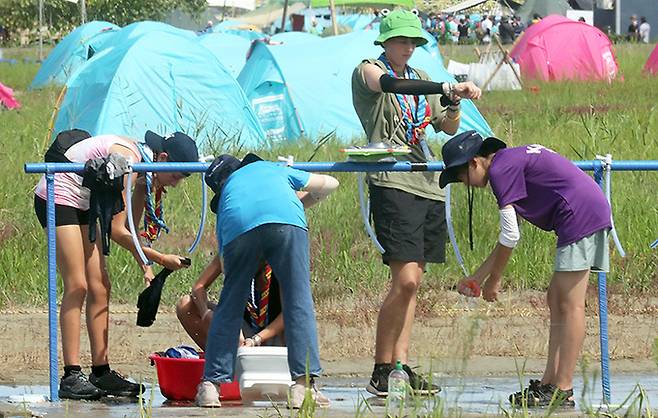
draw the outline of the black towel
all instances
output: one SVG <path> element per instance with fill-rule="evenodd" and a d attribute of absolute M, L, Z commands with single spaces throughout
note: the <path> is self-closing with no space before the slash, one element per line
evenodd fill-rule
<path fill-rule="evenodd" d="M 139 295 L 137 304 L 138 310 L 136 325 L 142 327 L 148 327 L 152 325 L 156 318 L 157 311 L 159 306 L 163 287 L 166 279 L 173 271 L 166 268 L 163 268 L 154 278 L 148 287 L 143 290 Z"/>
<path fill-rule="evenodd" d="M 172 273 L 172 270 L 164 268 L 154 277 L 149 286 L 140 293 L 137 304 L 138 310 L 136 325 L 142 327 L 148 327 L 152 325 L 156 318 L 157 311 L 159 306 L 163 287 L 167 277 Z M 181 263 L 189 266 L 192 261 L 188 258 L 182 258 Z"/>

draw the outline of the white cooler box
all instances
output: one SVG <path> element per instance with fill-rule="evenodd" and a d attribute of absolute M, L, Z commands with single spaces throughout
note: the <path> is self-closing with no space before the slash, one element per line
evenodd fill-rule
<path fill-rule="evenodd" d="M 286 401 L 288 389 L 293 383 L 291 378 L 287 360 L 287 347 L 260 346 L 258 347 L 239 347 L 237 354 L 236 374 L 239 382 L 241 395 L 243 402 L 264 401 L 274 400 L 279 401 Z"/>

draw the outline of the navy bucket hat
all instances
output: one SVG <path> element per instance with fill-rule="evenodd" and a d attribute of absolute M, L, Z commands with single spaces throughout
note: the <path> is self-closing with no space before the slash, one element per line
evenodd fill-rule
<path fill-rule="evenodd" d="M 442 157 L 445 167 L 440 176 L 439 183 L 441 188 L 445 188 L 449 183 L 459 182 L 458 175 L 460 167 L 466 164 L 478 154 L 480 150 L 484 149 L 490 152 L 494 152 L 500 149 L 506 148 L 506 144 L 498 138 L 490 137 L 483 139 L 479 133 L 473 130 L 470 130 L 455 136 L 446 142 L 442 148 Z"/>
<path fill-rule="evenodd" d="M 219 198 L 223 188 L 230 175 L 240 168 L 257 161 L 262 161 L 262 158 L 253 153 L 249 153 L 244 157 L 242 161 L 229 154 L 223 154 L 217 157 L 211 164 L 204 175 L 204 179 L 208 187 L 212 189 L 215 194 L 210 203 L 212 212 L 217 213 Z"/>

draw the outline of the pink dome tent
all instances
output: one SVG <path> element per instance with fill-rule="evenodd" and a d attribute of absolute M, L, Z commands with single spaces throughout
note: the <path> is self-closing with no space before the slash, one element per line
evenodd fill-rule
<path fill-rule="evenodd" d="M 520 65 L 522 74 L 526 78 L 552 81 L 569 79 L 576 80 L 600 80 L 611 81 L 617 76 L 618 67 L 610 41 L 606 35 L 595 27 L 557 15 L 551 15 L 534 24 L 528 28 L 510 54 L 513 59 Z"/>
<path fill-rule="evenodd" d="M 658 44 L 657 44 L 649 58 L 646 63 L 644 67 L 644 71 L 649 74 L 654 75 L 658 75 Z"/>

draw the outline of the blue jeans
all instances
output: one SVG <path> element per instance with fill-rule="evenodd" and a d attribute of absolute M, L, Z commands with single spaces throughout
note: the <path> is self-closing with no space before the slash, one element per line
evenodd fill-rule
<path fill-rule="evenodd" d="M 315 315 L 310 285 L 310 266 L 308 234 L 306 230 L 295 226 L 284 224 L 264 224 L 237 237 L 223 248 L 224 272 L 225 276 L 224 283 L 208 334 L 205 357 L 204 380 L 219 383 L 232 381 L 239 342 L 239 334 L 244 311 L 250 290 L 251 282 L 261 260 L 267 260 L 280 284 L 290 373 L 293 380 L 305 375 L 307 371 L 312 376 L 319 376 L 321 372 Z"/>

